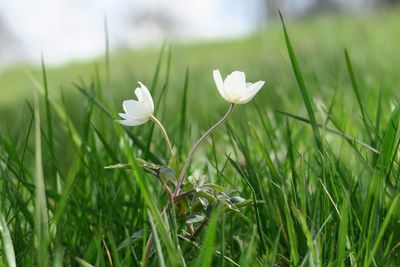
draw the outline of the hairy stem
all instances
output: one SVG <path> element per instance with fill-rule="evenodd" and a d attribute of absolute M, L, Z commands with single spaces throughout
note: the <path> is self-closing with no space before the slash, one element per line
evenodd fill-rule
<path fill-rule="evenodd" d="M 226 114 L 214 125 L 206 132 L 201 137 L 195 144 L 189 154 L 180 173 L 180 175 L 177 182 L 173 196 L 175 197 L 179 194 L 180 188 L 185 176 L 187 170 L 195 153 L 200 146 L 211 133 L 212 132 L 224 123 L 229 117 L 233 110 L 234 106 L 234 104 L 230 104 L 229 108 Z"/>
<path fill-rule="evenodd" d="M 162 133 L 167 144 L 170 156 L 172 158 L 173 155 L 172 150 L 172 146 L 167 133 L 165 129 L 161 123 L 155 116 L 151 115 L 151 117 L 150 117 L 156 124 L 161 130 Z"/>

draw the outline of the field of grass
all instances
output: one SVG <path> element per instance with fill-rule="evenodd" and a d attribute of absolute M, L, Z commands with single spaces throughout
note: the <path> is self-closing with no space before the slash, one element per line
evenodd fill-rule
<path fill-rule="evenodd" d="M 287 22 L 288 33 L 285 37 L 282 25 L 277 23 L 243 39 L 200 44 L 167 44 L 162 50 L 120 51 L 95 61 L 50 68 L 17 66 L 0 73 L 0 266 L 327 266 L 400 266 L 400 175 L 398 147 L 400 143 L 399 110 L 400 60 L 400 10 L 393 10 L 360 16 L 338 15 Z M 266 85 L 251 103 L 236 106 L 232 117 L 203 144 L 192 162 L 182 190 L 187 193 L 173 204 L 158 180 L 164 181 L 171 190 L 192 146 L 207 129 L 224 115 L 229 105 L 218 93 L 211 75 L 215 67 L 227 74 L 236 69 L 245 71 L 249 81 L 266 80 Z M 151 121 L 139 127 L 125 127 L 115 123 L 123 99 L 133 99 L 137 80 L 148 85 L 156 104 L 155 114 L 165 126 L 174 148 L 174 158 L 170 158 L 161 132 Z M 106 168 L 117 163 L 129 164 Z"/>

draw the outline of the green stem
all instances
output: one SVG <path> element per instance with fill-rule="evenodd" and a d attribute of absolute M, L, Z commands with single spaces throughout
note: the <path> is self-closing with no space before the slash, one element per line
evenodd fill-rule
<path fill-rule="evenodd" d="M 183 182 L 186 172 L 195 153 L 200 146 L 211 133 L 212 132 L 224 123 L 229 117 L 233 110 L 234 106 L 235 105 L 231 103 L 227 112 L 221 119 L 206 132 L 203 135 L 195 144 L 189 154 L 180 173 L 180 175 L 177 182 L 173 196 L 175 198 L 179 193 L 181 185 Z"/>
<path fill-rule="evenodd" d="M 161 123 L 155 116 L 151 115 L 151 117 L 150 117 L 156 124 L 161 130 L 162 133 L 165 140 L 167 144 L 170 156 L 172 158 L 173 155 L 172 150 L 172 146 L 167 133 L 165 129 Z"/>

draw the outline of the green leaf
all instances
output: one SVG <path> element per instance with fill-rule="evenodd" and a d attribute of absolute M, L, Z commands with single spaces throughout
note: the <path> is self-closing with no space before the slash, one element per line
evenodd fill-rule
<path fill-rule="evenodd" d="M 209 205 L 210 204 L 208 200 L 202 197 L 199 197 L 198 199 L 201 204 L 205 210 L 206 209 L 207 209 Z"/>
<path fill-rule="evenodd" d="M 105 165 L 104 169 L 131 169 L 131 165 L 129 164 L 121 163 L 117 163 L 112 165 L 106 166 Z"/>
<path fill-rule="evenodd" d="M 202 186 L 200 187 L 206 187 L 214 190 L 220 192 L 225 192 L 225 188 L 219 185 L 218 185 L 211 183 L 207 183 Z"/>
<path fill-rule="evenodd" d="M 162 175 L 164 175 L 171 178 L 176 177 L 176 173 L 175 170 L 168 166 L 161 166 L 159 169 L 159 173 Z"/>
<path fill-rule="evenodd" d="M 235 204 L 235 207 L 240 208 L 253 204 L 254 201 L 249 199 L 250 200 L 245 200 L 237 204 Z"/>
<path fill-rule="evenodd" d="M 204 197 L 206 199 L 210 202 L 212 203 L 216 203 L 217 201 L 217 199 L 212 195 L 204 191 L 199 191 L 195 193 L 196 195 L 196 196 L 200 197 Z"/>
<path fill-rule="evenodd" d="M 236 205 L 239 204 L 244 203 L 242 202 L 246 201 L 245 199 L 239 196 L 234 196 L 230 198 L 229 199 L 229 200 L 231 203 Z"/>
<path fill-rule="evenodd" d="M 191 184 L 196 185 L 197 185 L 198 181 L 197 180 L 194 176 L 190 175 L 187 179 Z"/>
<path fill-rule="evenodd" d="M 186 222 L 188 224 L 192 224 L 204 221 L 205 220 L 205 216 L 204 215 L 192 214 L 191 214 L 187 217 Z"/>
<path fill-rule="evenodd" d="M 182 187 L 182 191 L 187 192 L 188 192 L 192 191 L 196 189 L 196 185 L 194 185 L 194 184 L 190 182 L 186 182 Z"/>
<path fill-rule="evenodd" d="M 148 171 L 152 174 L 156 175 L 157 174 L 166 176 L 170 178 L 175 178 L 176 174 L 175 170 L 168 166 L 164 166 L 155 164 L 138 158 L 137 161 L 138 165 L 143 168 L 143 169 Z M 116 163 L 116 164 L 105 166 L 104 169 L 132 169 L 132 167 L 130 164 L 122 163 Z"/>

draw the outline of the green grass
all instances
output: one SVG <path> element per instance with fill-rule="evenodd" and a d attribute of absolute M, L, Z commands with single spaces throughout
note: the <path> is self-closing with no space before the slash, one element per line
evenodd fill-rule
<path fill-rule="evenodd" d="M 213 43 L 165 46 L 163 50 L 125 51 L 111 54 L 109 60 L 100 59 L 86 63 L 73 63 L 58 68 L 15 67 L 0 74 L 1 99 L 0 150 L 0 266 L 200 266 L 400 266 L 399 153 L 400 133 L 399 83 L 400 36 L 396 34 L 400 24 L 399 9 L 357 17 L 343 16 L 316 17 L 299 22 L 286 22 L 287 32 L 277 23 L 247 38 Z M 197 153 L 190 167 L 190 174 L 206 174 L 205 184 L 185 184 L 187 190 L 192 187 L 213 189 L 213 195 L 205 191 L 190 194 L 177 204 L 175 217 L 167 195 L 158 181 L 149 173 L 159 173 L 161 180 L 178 173 L 192 145 L 208 127 L 219 119 L 229 107 L 216 90 L 212 77 L 213 68 L 220 68 L 225 74 L 236 69 L 244 70 L 251 81 L 266 80 L 267 84 L 251 103 L 236 107 L 230 120 L 212 135 Z M 168 152 L 160 131 L 149 122 L 139 127 L 123 127 L 115 122 L 123 99 L 131 98 L 138 79 L 150 87 L 156 104 L 156 115 L 166 127 L 176 151 L 176 159 L 168 161 Z M 185 220 L 191 220 L 195 227 L 201 225 L 199 233 L 191 240 Z M 129 168 L 103 168 L 117 163 L 129 163 Z M 203 211 L 204 199 L 211 204 Z M 216 200 L 224 195 L 226 200 Z"/>

